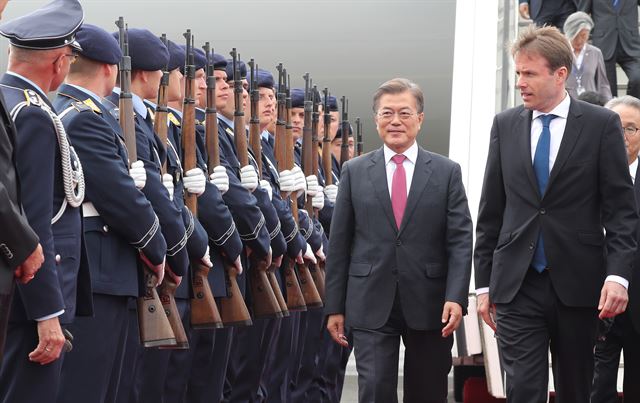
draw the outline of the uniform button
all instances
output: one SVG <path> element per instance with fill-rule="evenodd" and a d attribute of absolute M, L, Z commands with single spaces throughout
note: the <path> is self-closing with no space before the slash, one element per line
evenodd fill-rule
<path fill-rule="evenodd" d="M 396 240 L 396 246 L 401 246 L 402 244 L 401 240 Z"/>
<path fill-rule="evenodd" d="M 56 264 L 59 264 L 61 262 L 61 258 L 60 254 L 56 254 L 55 259 Z"/>
<path fill-rule="evenodd" d="M 109 231 L 109 227 L 106 225 L 104 225 L 102 229 L 103 229 L 103 233 L 104 231 L 105 233 Z"/>
<path fill-rule="evenodd" d="M 546 214 L 546 210 L 543 208 L 542 207 L 539 211 L 541 215 L 542 215 Z"/>
<path fill-rule="evenodd" d="M 532 250 L 535 248 L 535 243 L 531 242 L 529 246 L 529 249 Z"/>

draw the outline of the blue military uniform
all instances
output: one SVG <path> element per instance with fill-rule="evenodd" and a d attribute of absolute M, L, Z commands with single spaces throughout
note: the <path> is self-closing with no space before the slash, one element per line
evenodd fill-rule
<path fill-rule="evenodd" d="M 59 89 L 55 102 L 56 109 L 64 116 L 63 121 L 79 155 L 85 162 L 85 173 L 88 189 L 83 211 L 96 310 L 94 317 L 78 320 L 72 328 L 77 335 L 77 354 L 68 358 L 63 365 L 63 380 L 59 396 L 59 402 L 82 400 L 103 401 L 109 392 L 111 374 L 118 374 L 129 326 L 127 304 L 129 298 L 138 297 L 142 275 L 138 254 L 142 253 L 154 264 L 162 264 L 166 251 L 166 243 L 161 233 L 158 219 L 150 203 L 136 186 L 128 171 L 129 159 L 119 124 L 103 104 L 100 96 L 82 87 L 65 84 Z M 85 24 L 77 35 L 84 48 L 82 56 L 97 62 L 114 65 L 119 62 L 121 55 L 117 41 L 107 32 L 95 26 Z M 104 363 L 93 371 L 84 370 L 94 362 Z M 114 336 L 104 339 L 105 333 L 109 333 Z"/>
<path fill-rule="evenodd" d="M 18 63 L 13 69 L 23 68 L 27 73 L 6 72 L 0 79 L 0 90 L 17 129 L 16 144 L 17 171 L 22 187 L 22 201 L 25 213 L 30 225 L 38 236 L 45 256 L 45 261 L 34 279 L 25 285 L 18 284 L 12 303 L 5 353 L 0 372 L 0 398 L 3 402 L 42 401 L 56 394 L 58 385 L 62 358 L 43 366 L 38 363 L 29 361 L 28 355 L 38 344 L 37 321 L 57 317 L 61 324 L 69 324 L 77 316 L 91 314 L 91 288 L 82 235 L 82 224 L 79 206 L 83 199 L 84 185 L 80 161 L 70 147 L 66 134 L 44 91 L 28 78 L 28 68 Z M 80 2 L 56 0 L 29 14 L 0 25 L 0 34 L 10 39 L 12 47 L 27 49 L 58 49 L 62 48 L 81 49 L 73 37 L 84 19 Z"/>

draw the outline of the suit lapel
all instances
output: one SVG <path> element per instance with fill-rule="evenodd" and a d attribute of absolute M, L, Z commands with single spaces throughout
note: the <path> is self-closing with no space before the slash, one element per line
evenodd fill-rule
<path fill-rule="evenodd" d="M 430 165 L 432 158 L 426 151 L 419 147 L 418 155 L 416 161 L 413 175 L 402 222 L 398 234 L 400 236 L 410 221 L 413 211 L 415 211 L 430 177 L 432 173 L 432 170 Z"/>
<path fill-rule="evenodd" d="M 548 193 L 554 181 L 571 154 L 582 130 L 582 120 L 580 119 L 582 112 L 576 100 L 571 100 L 570 107 L 565 129 L 555 162 L 549 176 L 546 193 Z"/>
<path fill-rule="evenodd" d="M 383 149 L 381 148 L 373 153 L 370 161 L 370 165 L 368 169 L 369 179 L 374 188 L 374 192 L 380 203 L 389 223 L 395 232 L 397 230 L 391 204 L 387 181 L 385 162 Z"/>
<path fill-rule="evenodd" d="M 536 195 L 539 195 L 539 191 L 537 182 L 533 168 L 531 153 L 531 134 L 532 112 L 526 109 L 523 109 L 516 124 L 515 131 L 518 141 L 518 147 L 521 161 L 525 164 L 526 175 Z"/>

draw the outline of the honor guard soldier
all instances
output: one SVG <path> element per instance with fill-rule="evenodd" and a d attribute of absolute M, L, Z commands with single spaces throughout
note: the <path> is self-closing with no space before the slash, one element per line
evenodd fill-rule
<path fill-rule="evenodd" d="M 157 95 L 163 68 L 167 65 L 169 58 L 168 50 L 159 38 L 147 29 L 130 28 L 127 33 L 129 54 L 131 58 L 131 92 L 134 116 L 138 159 L 143 160 L 147 175 L 147 182 L 142 191 L 151 203 L 159 219 L 162 233 L 167 242 L 166 275 L 171 276 L 175 283 L 180 284 L 182 276 L 186 274 L 189 261 L 186 245 L 192 229 L 185 228 L 182 212 L 173 201 L 173 178 L 168 175 L 161 176 L 161 167 L 167 157 L 166 149 L 153 130 L 152 117 L 143 101 L 148 98 L 153 99 Z M 110 397 L 114 401 L 126 401 L 132 389 L 138 359 L 142 353 L 142 347 L 137 339 L 138 331 L 133 331 L 138 322 L 135 309 L 130 309 L 130 320 L 134 325 L 129 332 L 120 384 L 117 393 L 117 397 Z M 119 100 L 120 88 L 116 87 L 107 98 L 114 113 Z M 111 34 L 119 39 L 119 32 Z"/>
<path fill-rule="evenodd" d="M 193 403 L 216 401 L 222 399 L 223 390 L 227 366 L 229 359 L 233 330 L 232 326 L 219 329 L 203 329 L 192 332 L 190 341 L 191 349 L 181 356 L 173 354 L 170 364 L 170 372 L 180 367 L 180 372 L 174 376 L 165 389 L 165 401 L 177 401 L 186 395 L 184 402 Z M 205 193 L 198 198 L 198 208 L 200 213 L 211 218 L 204 218 L 200 215 L 210 238 L 212 262 L 215 266 L 209 276 L 212 290 L 218 302 L 227 295 L 226 287 L 220 288 L 220 272 L 224 276 L 223 259 L 231 263 L 238 273 L 242 272 L 241 256 L 244 247 L 233 218 L 239 214 L 232 211 L 224 202 L 220 206 L 213 189 L 209 190 L 209 186 L 214 186 L 222 197 L 230 188 L 230 179 L 224 164 L 213 167 Z M 229 86 L 226 80 L 226 58 L 216 52 L 209 55 L 213 70 L 215 97 L 213 104 L 218 111 L 225 105 L 230 96 Z M 206 91 L 198 91 L 199 96 L 196 100 L 196 141 L 200 155 L 207 161 L 213 162 L 213 156 L 208 155 L 205 121 L 206 117 L 207 96 Z M 230 200 L 237 200 L 246 191 L 236 186 L 232 192 L 236 194 Z M 246 226 L 255 215 L 240 219 L 250 221 L 238 221 L 239 226 Z M 228 211 L 232 219 L 214 219 L 214 216 L 224 216 Z M 220 155 L 221 161 L 225 160 L 222 149 L 224 145 L 220 144 Z M 217 220 L 218 224 L 210 228 L 207 223 Z M 255 210 L 250 207 L 248 211 L 254 214 Z M 242 209 L 238 203 L 235 210 Z M 195 75 L 201 74 L 199 69 Z"/>
<path fill-rule="evenodd" d="M 171 176 L 174 188 L 173 201 L 183 213 L 186 225 L 196 227 L 187 244 L 190 258 L 193 265 L 203 264 L 209 267 L 213 266 L 209 258 L 207 233 L 198 219 L 186 208 L 184 198 L 187 192 L 195 194 L 198 198 L 204 194 L 207 181 L 202 169 L 196 168 L 185 172 L 182 163 L 184 154 L 181 135 L 182 105 L 184 94 L 184 77 L 181 71 L 185 64 L 185 48 L 171 41 L 167 41 L 167 48 L 169 52 L 169 61 L 167 67 L 169 78 L 167 89 L 168 114 L 167 119 L 168 130 L 166 147 L 167 151 L 167 175 Z M 188 363 L 184 362 L 183 357 L 188 356 L 191 349 L 191 335 L 196 331 L 190 331 L 189 299 L 190 299 L 190 281 L 183 281 L 178 288 L 175 295 L 176 302 L 189 343 L 189 349 L 153 350 L 144 350 L 135 378 L 136 384 L 131 401 L 142 402 L 173 401 L 165 397 L 165 388 L 175 389 L 176 377 L 182 377 L 182 372 L 188 373 Z M 155 115 L 157 94 L 153 101 L 148 99 L 144 101 L 153 120 L 160 119 L 159 115 Z M 187 365 L 171 371 L 169 362 L 178 355 L 178 361 Z M 193 274 L 189 268 L 189 275 L 184 278 L 189 280 Z"/>
<path fill-rule="evenodd" d="M 129 159 L 119 124 L 103 103 L 103 97 L 109 95 L 114 87 L 122 54 L 118 43 L 108 32 L 94 25 L 84 24 L 75 37 L 82 47 L 77 60 L 71 68 L 65 84 L 59 88 L 54 104 L 62 117 L 64 125 L 78 155 L 82 159 L 87 190 L 83 209 L 85 238 L 92 277 L 94 316 L 89 318 L 78 318 L 70 328 L 76 337 L 74 353 L 65 359 L 58 402 L 84 401 L 101 402 L 105 400 L 110 385 L 117 385 L 129 323 L 127 305 L 129 298 L 138 297 L 140 284 L 139 253 L 156 267 L 161 268 L 166 254 L 166 243 L 161 233 L 158 219 L 150 203 L 140 189 L 146 188 L 146 173 L 142 161 L 136 161 L 128 168 Z"/>
<path fill-rule="evenodd" d="M 239 328 L 235 331 L 230 361 L 227 371 L 227 381 L 231 386 L 229 393 L 225 393 L 225 398 L 235 402 L 250 401 L 256 398 L 264 367 L 266 363 L 268 350 L 274 333 L 275 323 L 273 319 L 254 319 L 254 325 L 250 327 Z M 262 157 L 249 154 L 249 165 L 242 167 L 237 159 L 242 181 L 255 198 L 265 218 L 265 224 L 269 232 L 274 260 L 280 262 L 286 250 L 286 243 L 281 231 L 281 226 L 277 211 L 272 203 L 269 189 L 265 187 L 269 183 L 264 183 L 260 186 L 256 168 L 257 164 L 256 159 Z M 237 80 L 241 80 L 243 89 L 242 100 L 242 108 L 246 117 L 249 113 L 247 71 L 246 64 L 241 61 L 236 61 L 240 77 L 235 76 L 233 69 L 234 64 L 231 60 L 227 60 L 227 80 L 230 84 Z M 225 106 L 218 112 L 221 120 L 219 127 L 224 127 L 226 133 L 232 136 L 235 131 L 234 114 L 237 108 L 235 104 L 235 97 L 230 97 Z M 241 150 L 234 150 L 239 155 Z M 249 270 L 257 270 L 256 267 Z"/>
<path fill-rule="evenodd" d="M 45 261 L 37 276 L 27 284 L 19 284 L 12 303 L 5 355 L 0 373 L 0 395 L 3 402 L 49 401 L 57 392 L 62 364 L 61 356 L 65 345 L 65 337 L 61 325 L 67 325 L 78 315 L 91 314 L 91 295 L 88 269 L 83 251 L 82 222 L 79 208 L 84 198 L 84 183 L 81 164 L 69 143 L 65 130 L 46 95 L 57 88 L 63 81 L 80 47 L 73 37 L 83 21 L 83 11 L 80 2 L 56 0 L 29 14 L 0 25 L 0 34 L 10 39 L 11 44 L 7 71 L 0 79 L 0 89 L 16 128 L 16 157 L 18 173 L 21 182 L 23 206 L 29 223 L 39 237 L 44 251 Z"/>

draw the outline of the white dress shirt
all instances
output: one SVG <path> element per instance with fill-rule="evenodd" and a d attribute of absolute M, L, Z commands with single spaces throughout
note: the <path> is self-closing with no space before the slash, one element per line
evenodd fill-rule
<path fill-rule="evenodd" d="M 632 162 L 629 166 L 629 170 L 632 181 L 635 184 L 636 175 L 638 167 L 638 164 L 639 158 L 636 158 L 633 163 Z"/>
<path fill-rule="evenodd" d="M 539 117 L 546 114 L 552 114 L 558 116 L 550 121 L 550 139 L 549 162 L 549 171 L 551 172 L 557 156 L 566 126 L 571 99 L 566 92 L 565 97 L 554 109 L 547 113 L 535 110 L 532 112 L 531 137 L 531 158 L 533 162 L 538 141 L 543 129 L 542 121 Z M 612 281 L 620 284 L 627 288 L 629 284 L 628 280 L 620 276 L 614 275 L 610 275 L 606 277 L 605 281 Z M 476 289 L 476 295 L 484 294 L 489 292 L 489 286 Z M 635 169 L 632 175 L 632 178 L 635 174 Z"/>
<path fill-rule="evenodd" d="M 418 145 L 414 140 L 414 143 L 406 150 L 402 154 L 406 157 L 403 163 L 406 175 L 407 195 L 408 196 L 411 186 L 412 179 L 418 154 Z M 392 186 L 393 176 L 397 165 L 390 159 L 398 154 L 386 145 L 383 146 L 388 187 L 390 198 L 392 193 Z"/>

